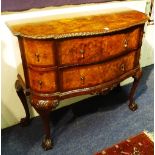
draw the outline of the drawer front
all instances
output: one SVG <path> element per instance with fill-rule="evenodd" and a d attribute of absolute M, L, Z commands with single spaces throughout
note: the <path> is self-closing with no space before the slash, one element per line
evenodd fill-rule
<path fill-rule="evenodd" d="M 68 69 L 64 69 L 62 72 L 62 83 L 63 91 L 71 90 L 79 88 L 91 87 L 92 86 L 113 80 L 117 78 L 128 71 L 134 68 L 135 54 L 137 53 L 134 51 L 122 57 L 116 59 L 112 61 L 107 62 L 102 64 L 85 66 L 86 67 L 77 67 Z"/>
<path fill-rule="evenodd" d="M 30 88 L 35 91 L 44 93 L 47 92 L 55 92 L 57 90 L 56 83 L 56 75 L 55 71 L 37 71 L 33 69 L 30 69 L 29 67 L 28 71 L 30 84 Z"/>
<path fill-rule="evenodd" d="M 130 50 L 137 49 L 139 46 L 140 37 L 140 33 L 141 29 L 139 28 L 135 28 L 135 29 L 128 31 L 130 32 L 125 31 L 121 31 L 121 33 L 113 34 L 106 36 L 101 36 L 86 38 L 70 39 L 64 40 L 60 42 L 58 47 L 59 51 L 60 64 L 62 65 L 79 64 L 86 64 L 93 63 L 106 60 L 107 59 L 120 55 Z"/>
<path fill-rule="evenodd" d="M 23 42 L 25 51 L 26 59 L 27 63 L 32 65 L 41 66 L 47 66 L 45 65 L 53 66 L 55 65 L 54 54 L 54 42 L 52 41 L 42 40 L 26 39 L 24 38 Z"/>

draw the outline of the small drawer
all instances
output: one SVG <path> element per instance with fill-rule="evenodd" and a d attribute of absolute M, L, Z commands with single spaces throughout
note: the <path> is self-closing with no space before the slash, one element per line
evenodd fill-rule
<path fill-rule="evenodd" d="M 115 79 L 122 75 L 130 70 L 132 70 L 134 67 L 135 56 L 136 52 L 134 51 L 126 55 L 118 58 L 112 61 L 107 62 L 102 64 L 92 65 L 87 66 L 83 67 L 78 67 L 67 69 L 63 69 L 62 73 L 62 83 L 63 91 L 66 91 L 81 88 L 85 88 L 93 86 L 110 81 Z"/>
<path fill-rule="evenodd" d="M 53 66 L 55 65 L 54 52 L 54 43 L 53 41 L 45 40 L 40 40 L 30 39 L 24 38 L 23 41 L 25 51 L 26 59 L 27 63 L 31 65 L 42 66 Z"/>
<path fill-rule="evenodd" d="M 139 40 L 141 28 L 135 28 L 128 31 L 121 31 L 121 33 L 115 33 L 103 36 L 91 37 L 83 38 L 67 39 L 60 41 L 58 45 L 59 53 L 60 64 L 62 65 L 81 64 L 86 64 L 93 63 L 106 60 L 122 54 L 125 53 L 130 50 L 134 50 L 138 48 L 139 48 Z"/>
<path fill-rule="evenodd" d="M 49 92 L 55 92 L 57 90 L 56 81 L 56 72 L 54 71 L 37 71 L 31 68 L 29 68 L 28 71 L 30 84 L 30 88 L 35 91 L 44 93 Z"/>

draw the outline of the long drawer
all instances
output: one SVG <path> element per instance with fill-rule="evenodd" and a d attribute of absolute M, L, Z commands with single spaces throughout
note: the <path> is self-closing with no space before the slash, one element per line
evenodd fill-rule
<path fill-rule="evenodd" d="M 140 45 L 140 38 L 141 28 L 139 27 L 140 28 L 135 28 L 129 29 L 125 31 L 121 31 L 113 34 L 110 34 L 102 36 L 82 38 L 68 39 L 63 40 L 59 42 L 58 47 L 60 63 L 60 65 L 64 65 L 81 64 L 88 64 L 106 60 L 122 54 L 127 53 L 127 51 L 129 51 L 137 49 Z"/>
<path fill-rule="evenodd" d="M 134 51 L 126 55 L 113 60 L 114 61 L 109 61 L 105 63 L 101 64 L 91 65 L 72 68 L 67 69 L 63 69 L 61 73 L 62 81 L 62 87 L 63 91 L 71 90 L 80 88 L 84 88 L 93 86 L 106 82 L 113 80 L 117 78 L 123 74 L 134 68 L 135 60 L 135 58 L 136 52 Z"/>
<path fill-rule="evenodd" d="M 55 40 L 55 41 L 51 39 L 46 40 L 31 39 L 25 38 L 23 39 L 23 43 L 25 50 L 25 54 L 27 63 L 34 66 L 42 66 L 46 67 L 51 66 L 57 66 L 56 62 L 59 62 L 59 65 L 64 66 L 62 65 L 84 64 L 88 64 L 103 61 L 114 57 L 125 53 L 128 51 L 134 50 L 138 48 L 139 48 L 142 27 L 135 28 L 137 27 L 130 29 L 102 36 L 98 36 L 78 38 L 74 38 L 62 40 Z M 57 45 L 57 49 L 56 51 L 56 47 Z"/>
<path fill-rule="evenodd" d="M 44 69 L 36 67 L 32 68 L 30 67 L 28 68 L 28 72 L 30 84 L 30 88 L 35 91 L 44 93 L 60 91 L 65 91 L 82 88 L 94 86 L 105 82 L 113 80 L 117 78 L 123 74 L 134 68 L 136 52 L 138 51 L 133 51 L 123 56 L 119 57 L 116 59 L 99 64 L 74 67 L 60 68 L 58 73 L 55 69 L 46 68 Z M 59 83 L 61 86 L 62 90 L 58 90 L 57 79 L 58 75 L 59 77 Z"/>

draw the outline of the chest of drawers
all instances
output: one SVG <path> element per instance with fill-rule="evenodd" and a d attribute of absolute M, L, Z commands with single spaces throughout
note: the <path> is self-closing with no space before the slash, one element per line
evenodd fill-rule
<path fill-rule="evenodd" d="M 48 19 L 44 20 L 44 19 L 33 22 L 34 21 L 27 21 L 19 23 L 7 23 L 13 34 L 18 37 L 20 48 L 25 80 L 18 74 L 18 79 L 15 84 L 17 93 L 24 107 L 26 113 L 26 117 L 20 120 L 22 125 L 27 125 L 30 121 L 30 116 L 27 104 L 26 96 L 30 96 L 31 100 L 31 104 L 41 116 L 43 120 L 45 135 L 42 145 L 45 150 L 52 148 L 52 142 L 50 138 L 50 129 L 48 116 L 51 110 L 57 106 L 60 100 L 78 95 L 91 94 L 100 94 L 109 91 L 120 84 L 120 82 L 129 77 L 133 77 L 134 80 L 129 97 L 129 108 L 133 111 L 137 109 L 137 105 L 134 101 L 133 97 L 140 78 L 142 74 L 139 63 L 140 54 L 140 50 L 142 42 L 143 31 L 144 25 L 148 18 L 143 13 L 132 10 L 126 10 L 124 11 L 119 11 L 108 13 L 78 17 L 53 20 Z"/>

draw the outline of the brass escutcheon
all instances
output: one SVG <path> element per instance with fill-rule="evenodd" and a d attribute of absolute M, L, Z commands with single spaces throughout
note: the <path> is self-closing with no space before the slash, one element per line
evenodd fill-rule
<path fill-rule="evenodd" d="M 124 47 L 127 48 L 128 44 L 128 42 L 125 38 L 124 43 Z"/>
<path fill-rule="evenodd" d="M 125 69 L 125 65 L 123 64 L 121 64 L 121 70 L 124 71 Z"/>
<path fill-rule="evenodd" d="M 81 76 L 80 79 L 82 84 L 84 84 L 85 80 L 85 77 Z"/>
<path fill-rule="evenodd" d="M 40 89 L 42 88 L 42 86 L 43 82 L 40 80 L 38 81 Z"/>
<path fill-rule="evenodd" d="M 80 51 L 81 55 L 82 53 L 81 58 L 84 58 L 84 55 L 85 51 L 81 49 Z"/>
<path fill-rule="evenodd" d="M 40 61 L 40 55 L 37 53 L 35 53 L 35 56 L 38 62 Z"/>

